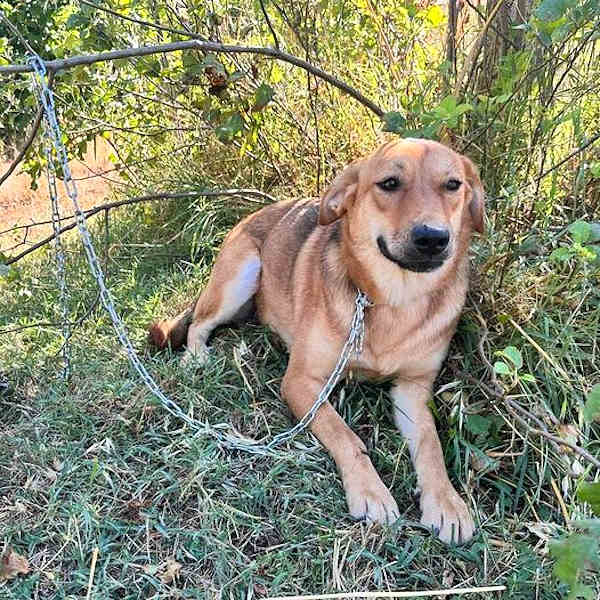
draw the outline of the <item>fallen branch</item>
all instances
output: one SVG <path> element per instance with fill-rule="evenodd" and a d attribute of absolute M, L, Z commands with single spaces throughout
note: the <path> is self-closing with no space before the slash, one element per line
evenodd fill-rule
<path fill-rule="evenodd" d="M 81 55 L 63 59 L 58 59 L 44 62 L 47 71 L 55 73 L 59 71 L 79 66 L 134 57 L 188 50 L 198 50 L 204 52 L 210 52 L 230 54 L 254 54 L 266 56 L 272 59 L 280 60 L 301 68 L 317 77 L 326 81 L 351 96 L 381 118 L 386 112 L 354 88 L 318 67 L 306 61 L 275 48 L 247 46 L 230 45 L 194 39 L 191 40 L 158 45 L 129 48 L 90 55 Z M 19 64 L 0 66 L 0 74 L 6 74 L 27 73 L 33 70 L 32 66 Z"/>
<path fill-rule="evenodd" d="M 275 596 L 266 598 L 265 600 L 339 600 L 359 598 L 411 598 L 441 596 L 470 594 L 474 593 L 495 592 L 505 591 L 507 586 L 501 585 L 491 586 L 467 588 L 458 588 L 418 591 L 359 591 L 322 594 L 286 596 Z"/>
<path fill-rule="evenodd" d="M 168 199 L 189 199 L 199 197 L 233 196 L 246 195 L 254 195 L 268 200 L 272 202 L 277 201 L 274 197 L 264 192 L 253 189 L 229 189 L 227 190 L 209 190 L 193 192 L 173 193 L 157 193 L 99 205 L 89 210 L 83 211 L 84 218 L 87 219 L 104 211 L 123 206 L 148 201 Z M 8 265 L 12 264 L 52 241 L 57 236 L 52 234 L 15 256 L 7 258 L 3 264 Z M 60 228 L 57 234 L 60 235 L 76 227 L 76 221 Z M 74 218 L 74 215 L 62 219 L 69 219 Z"/>

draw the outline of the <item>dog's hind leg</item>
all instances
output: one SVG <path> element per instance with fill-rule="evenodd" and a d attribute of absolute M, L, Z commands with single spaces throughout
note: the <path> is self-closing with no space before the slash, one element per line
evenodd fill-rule
<path fill-rule="evenodd" d="M 208 356 L 206 343 L 211 332 L 218 326 L 232 321 L 248 312 L 248 308 L 259 285 L 261 266 L 259 248 L 255 239 L 241 228 L 235 228 L 226 240 L 218 256 L 212 271 L 209 282 L 197 301 L 187 336 L 187 348 L 183 359 L 185 363 L 203 364 Z"/>

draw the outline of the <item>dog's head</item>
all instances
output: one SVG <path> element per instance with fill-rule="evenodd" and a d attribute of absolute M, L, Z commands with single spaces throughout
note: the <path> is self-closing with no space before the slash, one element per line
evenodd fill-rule
<path fill-rule="evenodd" d="M 325 226 L 344 216 L 353 243 L 374 248 L 386 259 L 409 271 L 416 272 L 429 272 L 437 269 L 450 260 L 464 245 L 473 229 L 481 233 L 484 227 L 484 192 L 475 168 L 469 159 L 436 142 L 425 140 L 404 139 L 386 143 L 369 156 L 351 164 L 337 177 L 321 199 L 319 222 Z"/>

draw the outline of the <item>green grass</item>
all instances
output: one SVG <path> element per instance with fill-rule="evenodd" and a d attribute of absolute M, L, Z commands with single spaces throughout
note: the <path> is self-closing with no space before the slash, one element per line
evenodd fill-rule
<path fill-rule="evenodd" d="M 223 450 L 211 439 L 196 434 L 161 408 L 129 367 L 106 314 L 97 304 L 74 332 L 71 344 L 73 376 L 66 384 L 60 380 L 60 328 L 38 327 L 2 335 L 0 369 L 10 382 L 10 391 L 0 397 L 0 523 L 2 544 L 29 558 L 31 574 L 0 585 L 0 598 L 85 598 L 94 548 L 98 548 L 91 598 L 243 598 L 355 590 L 416 590 L 506 584 L 505 599 L 560 599 L 562 590 L 551 574 L 552 561 L 546 553 L 546 540 L 568 531 L 551 480 L 558 482 L 571 518 L 590 516 L 574 499 L 575 479 L 568 474 L 572 459 L 517 425 L 504 405 L 455 375 L 453 366 L 486 382 L 490 379 L 478 351 L 480 312 L 489 327 L 487 357 L 511 343 L 523 351 L 524 370 L 534 375 L 535 383 L 504 384 L 510 395 L 543 420 L 546 409 L 563 422 L 582 425 L 582 444 L 598 456 L 598 433 L 578 420 L 585 392 L 599 376 L 595 333 L 600 315 L 598 291 L 583 274 L 571 279 L 559 299 L 576 307 L 568 311 L 527 288 L 547 275 L 547 263 L 537 257 L 514 262 L 503 287 L 492 296 L 493 275 L 485 274 L 477 282 L 436 389 L 435 406 L 450 475 L 471 506 L 480 529 L 473 541 L 464 547 L 446 547 L 419 526 L 414 474 L 405 444 L 393 426 L 385 387 L 351 381 L 337 392 L 333 403 L 366 444 L 377 469 L 398 500 L 402 518 L 390 529 L 352 521 L 347 513 L 343 491 L 332 460 L 310 434 L 301 435 L 271 458 Z M 107 263 L 108 282 L 136 348 L 164 391 L 199 420 L 232 423 L 241 433 L 258 439 L 289 428 L 293 421 L 278 393 L 287 358 L 275 335 L 255 323 L 219 330 L 213 337 L 211 362 L 200 372 L 183 369 L 176 354 L 151 354 L 145 343 L 146 325 L 195 295 L 206 280 L 214 254 L 225 231 L 248 207 L 237 207 L 229 200 L 227 206 L 200 201 L 188 207 L 141 207 L 112 216 Z M 0 330 L 60 318 L 51 252 L 41 252 L 16 265 L 12 280 L 1 283 Z M 70 308 L 73 315 L 85 315 L 97 296 L 75 237 L 69 245 Z M 509 323 L 508 314 L 552 357 L 552 365 Z M 174 581 L 162 581 L 170 558 L 182 566 Z M 476 245 L 477 262 L 484 262 L 494 235 Z M 166 246 L 192 215 L 205 216 Z M 570 274 L 554 273 L 545 286 L 563 284 Z M 101 257 L 105 241 L 98 231 L 97 242 Z M 557 366 L 573 376 L 563 382 Z M 600 590 L 592 572 L 585 579 Z"/>

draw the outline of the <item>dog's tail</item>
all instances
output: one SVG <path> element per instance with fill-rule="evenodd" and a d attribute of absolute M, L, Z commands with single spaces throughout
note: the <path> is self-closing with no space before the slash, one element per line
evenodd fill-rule
<path fill-rule="evenodd" d="M 185 344 L 187 336 L 188 329 L 192 321 L 195 304 L 195 301 L 175 317 L 171 319 L 166 319 L 153 323 L 149 329 L 148 339 L 151 344 L 160 349 L 163 349 L 169 346 L 173 349 L 179 348 Z"/>

